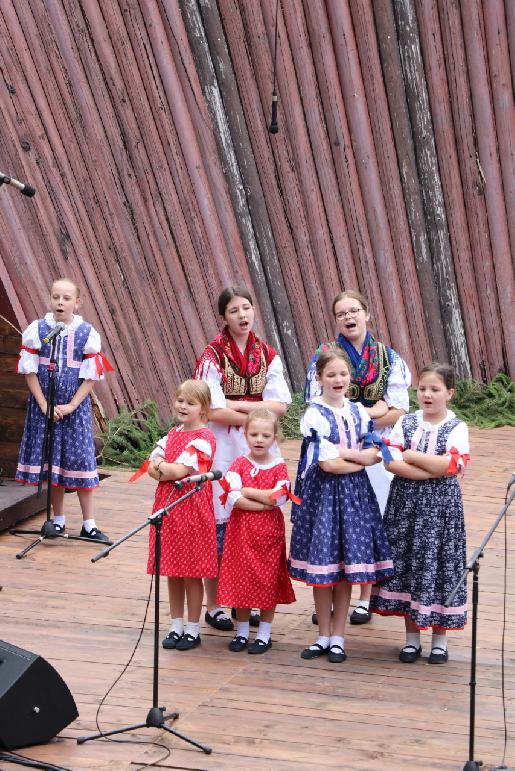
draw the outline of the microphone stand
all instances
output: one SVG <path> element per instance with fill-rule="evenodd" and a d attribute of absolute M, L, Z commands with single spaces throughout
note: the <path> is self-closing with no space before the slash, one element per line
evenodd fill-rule
<path fill-rule="evenodd" d="M 478 617 L 479 585 L 479 559 L 483 557 L 483 551 L 500 522 L 505 515 L 515 496 L 514 490 L 481 543 L 469 560 L 458 582 L 445 601 L 445 607 L 449 607 L 452 603 L 457 592 L 466 579 L 469 572 L 473 572 L 472 607 L 472 641 L 470 679 L 469 732 L 469 757 L 463 768 L 463 771 L 479 771 L 483 761 L 474 761 L 475 718 L 476 670 L 477 621 Z M 513 485 L 513 478 L 508 488 Z"/>
<path fill-rule="evenodd" d="M 47 468 L 46 520 L 40 530 L 22 530 L 15 527 L 9 529 L 10 534 L 16 535 L 21 534 L 31 534 L 39 536 L 20 552 L 16 554 L 16 559 L 22 559 L 32 549 L 47 539 L 62 538 L 70 540 L 76 540 L 87 541 L 98 544 L 97 540 L 81 536 L 76 536 L 65 533 L 56 533 L 55 528 L 51 520 L 51 486 L 53 458 L 54 434 L 54 414 L 58 366 L 56 356 L 56 350 L 58 335 L 52 337 L 49 365 L 48 370 L 49 378 L 43 442 L 37 496 L 41 497 L 45 472 L 44 467 L 46 462 Z"/>
<path fill-rule="evenodd" d="M 163 517 L 173 508 L 200 490 L 203 482 L 199 481 L 194 488 L 173 502 L 154 513 L 144 522 L 129 532 L 111 545 L 101 551 L 90 560 L 94 563 L 107 555 L 125 541 L 129 539 L 149 524 L 155 526 L 155 561 L 154 622 L 153 661 L 153 693 L 152 706 L 147 714 L 145 722 L 126 726 L 106 732 L 101 732 L 88 736 L 78 737 L 77 743 L 82 744 L 88 741 L 123 733 L 147 727 L 161 728 L 200 749 L 207 754 L 211 754 L 212 749 L 188 737 L 167 725 L 165 721 L 179 718 L 179 712 L 173 712 L 165 715 L 166 707 L 158 707 L 159 639 L 159 615 L 161 544 L 161 530 Z"/>

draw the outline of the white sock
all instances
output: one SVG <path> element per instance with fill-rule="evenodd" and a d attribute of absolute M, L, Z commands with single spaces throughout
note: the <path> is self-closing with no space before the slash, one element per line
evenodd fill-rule
<path fill-rule="evenodd" d="M 311 649 L 316 650 L 315 645 L 318 645 L 325 649 L 329 647 L 330 637 L 320 636 L 319 637 L 314 645 L 309 646 L 310 648 Z"/>
<path fill-rule="evenodd" d="M 236 636 L 242 636 L 248 640 L 250 632 L 250 626 L 249 621 L 237 621 Z"/>
<path fill-rule="evenodd" d="M 63 527 L 65 526 L 65 515 L 55 515 L 54 517 L 53 515 L 53 520 L 54 524 Z"/>
<path fill-rule="evenodd" d="M 199 634 L 200 628 L 200 623 L 198 622 L 192 622 L 188 621 L 186 624 L 185 629 L 185 634 L 188 634 L 195 638 L 200 635 Z"/>
<path fill-rule="evenodd" d="M 370 601 L 366 600 L 359 600 L 358 604 L 355 609 L 356 613 L 363 613 L 368 612 L 369 608 Z"/>
<path fill-rule="evenodd" d="M 272 623 L 268 622 L 260 621 L 258 630 L 256 635 L 256 639 L 259 639 L 266 643 L 269 641 L 271 634 Z"/>
<path fill-rule="evenodd" d="M 223 615 L 218 616 L 218 620 L 230 619 L 229 618 L 229 617 L 223 608 L 222 608 L 218 606 L 210 610 L 208 610 L 209 616 L 214 617 L 216 613 L 221 612 Z"/>
<path fill-rule="evenodd" d="M 431 646 L 433 648 L 438 647 L 444 649 L 442 650 L 447 650 L 447 634 L 439 634 L 433 633 L 432 637 Z"/>
<path fill-rule="evenodd" d="M 83 521 L 83 526 L 88 533 L 90 533 L 92 529 L 97 527 L 96 526 L 95 519 L 88 519 Z"/>
<path fill-rule="evenodd" d="M 420 646 L 420 632 L 406 632 L 406 646 L 412 646 L 418 650 Z"/>
<path fill-rule="evenodd" d="M 184 629 L 183 617 L 179 617 L 177 618 L 172 618 L 169 630 L 169 633 L 175 632 L 177 634 L 182 636 Z"/>
<path fill-rule="evenodd" d="M 341 636 L 331 635 L 329 643 L 330 647 L 334 645 L 339 645 L 344 651 L 344 637 Z"/>

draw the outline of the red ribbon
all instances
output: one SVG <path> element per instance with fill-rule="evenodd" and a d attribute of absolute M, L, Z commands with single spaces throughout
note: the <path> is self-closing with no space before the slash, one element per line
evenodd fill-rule
<path fill-rule="evenodd" d="M 392 443 L 389 439 L 385 438 L 387 439 L 383 439 L 384 443 L 390 447 L 396 448 L 402 452 L 403 452 L 405 448 L 403 446 L 396 444 Z"/>
<path fill-rule="evenodd" d="M 193 446 L 189 446 L 185 451 L 192 457 L 196 454 L 198 459 L 198 469 L 199 473 L 203 473 L 208 471 L 208 465 L 209 457 L 203 452 L 199 450 Z"/>
<path fill-rule="evenodd" d="M 128 483 L 132 483 L 134 482 L 146 473 L 150 465 L 150 460 L 148 457 L 142 464 L 136 472 L 129 478 Z"/>
<path fill-rule="evenodd" d="M 84 354 L 83 358 L 84 360 L 92 358 L 95 358 L 96 370 L 99 377 L 103 375 L 104 371 L 107 372 L 114 372 L 115 370 L 102 352 L 96 353 Z"/>
<path fill-rule="evenodd" d="M 224 492 L 219 496 L 219 498 L 221 505 L 226 506 L 228 498 L 228 496 L 231 491 L 231 487 L 229 482 L 224 477 L 218 481 Z"/>
<path fill-rule="evenodd" d="M 19 364 L 21 359 L 22 353 L 23 349 L 24 350 L 31 354 L 39 354 L 39 350 L 37 349 L 30 348 L 26 346 L 22 345 L 18 356 L 18 361 L 16 367 L 16 372 L 19 373 Z"/>
<path fill-rule="evenodd" d="M 293 494 L 288 486 L 285 484 L 278 489 L 273 492 L 270 496 L 270 500 L 275 502 L 284 495 L 290 500 L 298 505 L 302 504 L 302 500 L 297 496 Z"/>
<path fill-rule="evenodd" d="M 459 470 L 459 461 L 461 457 L 465 467 L 470 459 L 470 455 L 466 453 L 461 455 L 456 447 L 451 447 L 449 451 L 449 455 L 451 456 L 447 471 L 448 474 L 456 474 Z"/>

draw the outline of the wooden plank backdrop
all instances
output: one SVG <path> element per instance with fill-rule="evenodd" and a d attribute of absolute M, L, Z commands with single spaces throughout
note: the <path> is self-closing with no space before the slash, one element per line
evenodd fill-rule
<path fill-rule="evenodd" d="M 489 380 L 498 370 L 515 373 L 514 273 L 515 206 L 513 73 L 515 12 L 511 0 L 378 0 L 112 0 L 57 0 L 53 3 L 4 1 L 0 6 L 1 74 L 0 172 L 31 183 L 38 191 L 31 200 L 4 185 L 0 191 L 0 281 L 20 328 L 45 311 L 52 278 L 69 274 L 82 286 L 84 316 L 99 329 L 118 374 L 98 391 L 108 413 L 155 397 L 163 418 L 169 417 L 173 386 L 192 373 L 196 357 L 220 326 L 215 300 L 223 285 L 240 282 L 252 288 L 258 308 L 257 327 L 283 354 L 292 387 L 300 390 L 307 361 L 318 342 L 334 335 L 330 301 L 341 288 L 359 288 L 371 301 L 374 331 L 403 355 L 414 371 L 433 357 L 452 361 L 460 375 Z M 269 135 L 277 6 L 277 82 L 280 132 Z"/>
<path fill-rule="evenodd" d="M 155 769 L 246 769 L 305 771 L 329 768 L 366 771 L 426 771 L 462 769 L 468 756 L 468 712 L 471 624 L 463 631 L 450 634 L 450 658 L 446 667 L 427 664 L 430 633 L 422 632 L 423 656 L 415 665 L 402 665 L 396 656 L 403 642 L 403 624 L 400 618 L 374 616 L 370 625 L 346 628 L 347 661 L 341 665 L 300 660 L 300 650 L 313 639 L 311 589 L 295 583 L 296 604 L 279 607 L 274 621 L 272 649 L 262 657 L 227 652 L 231 634 L 215 631 L 202 622 L 202 646 L 190 653 L 160 650 L 159 704 L 180 712 L 176 729 L 213 747 L 210 757 L 173 737 L 150 728 L 118 738 L 135 740 L 133 744 L 99 741 L 76 745 L 75 738 L 96 732 L 95 717 L 100 700 L 120 674 L 99 715 L 100 727 L 107 730 L 144 721 L 152 702 L 153 605 L 139 647 L 126 673 L 121 674 L 139 637 L 149 590 L 149 577 L 145 575 L 148 536 L 146 529 L 92 566 L 90 559 L 97 551 L 95 545 L 60 541 L 43 543 L 21 560 L 14 558 L 30 538 L 0 534 L 0 638 L 47 658 L 65 680 L 77 703 L 79 718 L 48 744 L 19 751 L 24 755 L 76 771 L 128 771 L 155 760 Z M 500 766 L 504 750 L 501 661 L 504 578 L 504 526 L 500 526 L 485 551 L 480 570 L 475 758 L 484 761 L 484 771 Z M 515 450 L 515 429 L 471 430 L 472 459 L 462 482 L 469 554 L 479 545 L 503 505 Z M 103 481 L 95 496 L 98 524 L 116 539 L 143 522 L 151 509 L 155 483 L 146 476 L 133 485 L 127 485 L 128 472 L 116 472 Z M 515 748 L 513 740 L 515 669 L 515 626 L 512 612 L 515 583 L 513 536 L 515 532 L 512 504 L 506 523 L 508 533 L 506 583 L 505 686 L 508 739 L 506 767 L 515 767 Z M 66 495 L 67 529 L 74 534 L 81 525 L 77 495 Z M 289 440 L 282 448 L 292 476 L 295 472 L 301 442 Z M 169 618 L 166 585 L 162 586 L 160 636 L 165 636 Z M 162 748 L 139 742 L 163 742 L 172 752 L 166 760 Z M 44 514 L 32 521 L 39 526 Z M 2 761 L 4 771 L 14 767 Z"/>

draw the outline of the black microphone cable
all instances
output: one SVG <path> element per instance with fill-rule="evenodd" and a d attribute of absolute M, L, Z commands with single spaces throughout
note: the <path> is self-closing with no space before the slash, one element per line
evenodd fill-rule
<path fill-rule="evenodd" d="M 278 8 L 279 0 L 276 0 L 275 23 L 275 32 L 274 55 L 273 78 L 272 106 L 271 109 L 271 122 L 268 130 L 270 134 L 274 134 L 278 133 L 277 111 L 278 105 L 278 98 L 276 88 L 276 66 L 277 52 L 278 30 Z"/>

